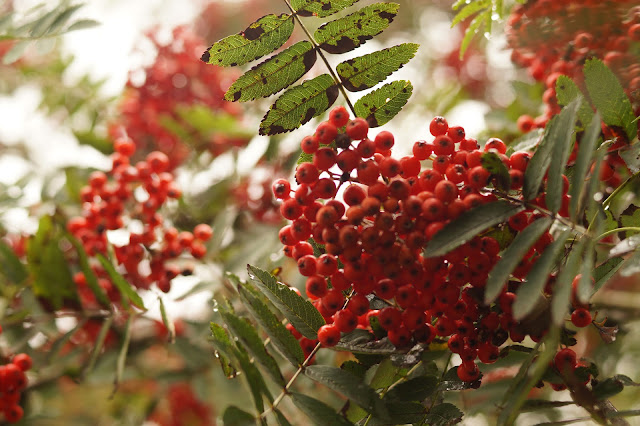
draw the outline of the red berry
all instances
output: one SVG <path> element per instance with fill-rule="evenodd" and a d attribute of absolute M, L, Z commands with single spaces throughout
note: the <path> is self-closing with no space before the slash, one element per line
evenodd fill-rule
<path fill-rule="evenodd" d="M 431 122 L 429 127 L 430 133 L 434 136 L 444 135 L 448 129 L 448 124 L 445 118 L 440 116 L 438 116 L 433 118 Z"/>
<path fill-rule="evenodd" d="M 318 340 L 322 346 L 327 347 L 332 347 L 336 345 L 340 339 L 340 332 L 336 326 L 332 324 L 324 324 L 318 331 Z"/>
<path fill-rule="evenodd" d="M 565 368 L 569 368 L 572 370 L 576 367 L 577 359 L 576 353 L 572 349 L 566 348 L 561 350 L 555 355 L 554 360 L 554 365 L 558 371 L 563 372 Z"/>
<path fill-rule="evenodd" d="M 339 128 L 344 126 L 348 123 L 349 119 L 349 114 L 347 110 L 344 106 L 337 106 L 332 109 L 329 115 L 329 120 L 335 127 Z"/>
<path fill-rule="evenodd" d="M 366 120 L 362 118 L 358 117 L 353 120 L 349 121 L 346 127 L 346 132 L 349 137 L 354 140 L 362 140 L 366 138 L 369 130 L 369 126 Z"/>
<path fill-rule="evenodd" d="M 577 327 L 581 328 L 586 327 L 592 323 L 592 317 L 588 309 L 583 308 L 579 308 L 574 310 L 571 316 L 571 320 L 573 324 Z"/>
<path fill-rule="evenodd" d="M 336 137 L 338 133 L 337 127 L 330 122 L 322 122 L 317 128 L 314 136 L 316 137 L 319 144 L 327 145 L 333 141 Z"/>

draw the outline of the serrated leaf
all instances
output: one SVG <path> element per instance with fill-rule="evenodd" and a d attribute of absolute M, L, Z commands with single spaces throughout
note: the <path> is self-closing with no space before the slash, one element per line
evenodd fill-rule
<path fill-rule="evenodd" d="M 572 282 L 578 272 L 585 244 L 586 238 L 582 238 L 572 249 L 564 266 L 558 275 L 551 304 L 552 318 L 554 324 L 561 325 L 567 312 L 572 290 Z"/>
<path fill-rule="evenodd" d="M 620 258 L 612 258 L 595 268 L 593 273 L 593 277 L 596 283 L 594 287 L 594 293 L 604 286 L 607 282 L 620 268 L 624 262 L 624 259 Z"/>
<path fill-rule="evenodd" d="M 544 131 L 543 129 L 534 129 L 514 141 L 509 147 L 507 154 L 508 156 L 511 152 L 522 151 L 529 151 L 536 147 L 539 143 L 543 135 Z"/>
<path fill-rule="evenodd" d="M 367 94 L 358 100 L 354 107 L 357 116 L 366 119 L 370 127 L 378 127 L 385 124 L 398 114 L 407 102 L 413 91 L 413 87 L 409 81 L 399 80 L 387 84 Z"/>
<path fill-rule="evenodd" d="M 549 278 L 549 275 L 556 263 L 558 257 L 565 245 L 566 240 L 571 232 L 570 230 L 564 230 L 555 240 L 550 246 L 546 248 L 540 257 L 535 263 L 527 275 L 526 279 L 518 289 L 516 293 L 516 298 L 513 307 L 513 315 L 514 319 L 519 320 L 527 316 L 536 305 L 536 301 L 540 296 Z"/>
<path fill-rule="evenodd" d="M 359 0 L 292 0 L 291 4 L 294 10 L 296 10 L 297 14 L 301 16 L 316 16 L 322 18 L 331 15 L 349 7 L 357 2 Z"/>
<path fill-rule="evenodd" d="M 255 292 L 258 292 L 248 284 L 237 285 L 239 294 L 245 306 L 260 325 L 266 332 L 270 338 L 272 343 L 281 354 L 295 366 L 301 365 L 304 360 L 304 355 L 298 342 L 295 338 L 269 309 L 265 303 L 261 300 Z"/>
<path fill-rule="evenodd" d="M 414 43 L 405 43 L 345 61 L 337 65 L 336 70 L 342 81 L 345 88 L 352 92 L 364 90 L 373 87 L 380 82 L 384 81 L 387 77 L 407 63 L 414 57 L 419 45 Z"/>
<path fill-rule="evenodd" d="M 111 262 L 101 254 L 97 254 L 97 258 L 111 279 L 112 282 L 120 292 L 123 303 L 127 304 L 129 300 L 132 303 L 137 307 L 141 309 L 146 309 L 143 301 L 141 297 L 115 268 Z"/>
<path fill-rule="evenodd" d="M 310 80 L 306 80 L 302 84 L 288 89 L 278 98 L 265 115 L 260 125 L 259 134 L 264 135 L 272 135 L 287 132 L 297 128 L 326 111 L 335 101 L 338 95 L 338 86 L 329 74 L 323 74 Z"/>
<path fill-rule="evenodd" d="M 427 245 L 424 255 L 427 257 L 435 257 L 443 255 L 463 244 L 490 227 L 505 221 L 520 211 L 524 210 L 523 206 L 515 205 L 505 201 L 501 200 L 495 202 L 484 204 L 467 211 L 448 224 L 432 238 Z"/>
<path fill-rule="evenodd" d="M 508 192 L 511 186 L 511 180 L 508 169 L 499 156 L 493 152 L 486 152 L 481 157 L 481 166 L 491 174 L 494 179 L 494 185 L 499 189 Z"/>
<path fill-rule="evenodd" d="M 461 421 L 464 414 L 454 405 L 450 403 L 442 403 L 433 407 L 426 416 L 425 423 L 431 426 L 450 426 L 458 423 Z"/>
<path fill-rule="evenodd" d="M 357 404 L 368 412 L 385 420 L 388 416 L 386 408 L 374 390 L 365 384 L 357 377 L 346 371 L 339 368 L 322 365 L 314 365 L 306 368 L 305 375 L 313 380 L 318 382 L 345 396 Z"/>
<path fill-rule="evenodd" d="M 15 284 L 20 284 L 27 278 L 28 274 L 27 270 L 13 250 L 9 245 L 2 240 L 0 240 L 0 274 L 4 275 L 9 281 Z"/>
<path fill-rule="evenodd" d="M 67 237 L 75 247 L 77 252 L 80 267 L 86 279 L 88 286 L 100 304 L 108 309 L 111 309 L 111 302 L 104 290 L 100 287 L 96 276 L 89 264 L 88 257 L 83 245 L 76 239 L 73 236 L 67 235 Z"/>
<path fill-rule="evenodd" d="M 388 27 L 395 17 L 399 8 L 399 4 L 395 3 L 376 3 L 362 8 L 359 10 L 342 18 L 326 23 L 319 27 L 314 34 L 314 38 L 320 48 L 330 53 L 335 54 L 346 53 L 358 47 L 368 40 L 379 34 Z"/>
<path fill-rule="evenodd" d="M 591 100 L 601 115 L 603 120 L 607 125 L 620 127 L 624 129 L 629 141 L 633 140 L 637 135 L 637 125 L 634 121 L 635 117 L 631 104 L 623 88 L 615 74 L 599 59 L 593 58 L 587 60 L 583 69 L 586 86 Z"/>
<path fill-rule="evenodd" d="M 452 28 L 459 23 L 465 20 L 469 17 L 478 12 L 491 6 L 491 2 L 488 0 L 481 0 L 479 1 L 474 1 L 467 4 L 461 9 L 457 13 L 452 22 L 451 26 Z"/>
<path fill-rule="evenodd" d="M 566 106 L 579 97 L 582 97 L 582 93 L 576 84 L 568 77 L 564 75 L 558 77 L 556 84 L 556 97 L 560 106 Z M 578 110 L 577 114 L 578 120 L 577 127 L 582 129 L 591 123 L 594 113 L 591 107 L 587 102 L 583 102 Z M 598 126 L 600 122 L 598 118 Z"/>
<path fill-rule="evenodd" d="M 434 393 L 438 386 L 438 378 L 434 376 L 421 376 L 410 379 L 392 387 L 384 397 L 384 401 L 423 401 Z"/>
<path fill-rule="evenodd" d="M 580 141 L 578 152 L 574 166 L 571 185 L 569 191 L 571 197 L 570 204 L 570 211 L 571 217 L 574 221 L 579 214 L 581 196 L 585 181 L 594 153 L 595 147 L 600 135 L 601 130 L 599 113 L 597 113 L 585 131 Z"/>
<path fill-rule="evenodd" d="M 235 66 L 245 64 L 270 53 L 282 46 L 290 37 L 294 28 L 294 19 L 292 15 L 284 14 L 277 15 L 269 14 L 252 23 L 242 32 L 224 38 L 215 43 L 202 54 L 201 60 L 209 64 L 224 66 Z"/>
<path fill-rule="evenodd" d="M 278 92 L 294 83 L 311 69 L 316 62 L 317 54 L 312 44 L 305 40 L 297 43 L 254 67 L 237 79 L 225 94 L 225 100 L 243 102 L 269 96 Z"/>
<path fill-rule="evenodd" d="M 462 59 L 471 42 L 475 36 L 485 24 L 487 19 L 487 14 L 485 11 L 484 13 L 477 15 L 471 22 L 466 30 L 463 38 L 460 45 L 460 49 L 459 58 Z M 489 18 L 490 21 L 490 15 Z"/>
<path fill-rule="evenodd" d="M 219 311 L 228 327 L 233 333 L 245 346 L 254 359 L 262 365 L 276 383 L 285 387 L 286 383 L 275 360 L 266 350 L 262 341 L 255 328 L 244 319 L 240 318 L 224 307 L 223 302 L 220 306 Z"/>
<path fill-rule="evenodd" d="M 313 161 L 313 154 L 305 153 L 306 152 L 301 152 L 296 163 L 296 165 L 298 165 L 304 163 L 312 163 Z"/>
<path fill-rule="evenodd" d="M 222 418 L 223 424 L 225 426 L 255 426 L 256 420 L 254 416 L 247 412 L 242 410 L 234 405 L 231 405 L 226 408 Z"/>
<path fill-rule="evenodd" d="M 293 401 L 296 406 L 311 419 L 314 424 L 318 426 L 353 426 L 353 424 L 339 414 L 332 408 L 323 402 L 309 396 L 294 392 L 292 392 L 291 395 Z"/>
<path fill-rule="evenodd" d="M 264 295 L 272 302 L 301 334 L 310 339 L 317 339 L 317 330 L 326 323 L 321 315 L 309 301 L 305 300 L 284 284 L 277 282 L 276 278 L 270 274 L 252 265 L 248 265 L 249 278 Z"/>

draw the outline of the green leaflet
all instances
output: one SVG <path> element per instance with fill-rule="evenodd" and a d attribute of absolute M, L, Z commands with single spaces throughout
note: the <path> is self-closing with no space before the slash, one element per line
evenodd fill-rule
<path fill-rule="evenodd" d="M 9 245 L 2 240 L 0 240 L 0 274 L 4 275 L 9 281 L 15 284 L 20 284 L 27 278 L 28 274 L 27 270 L 13 250 Z"/>
<path fill-rule="evenodd" d="M 277 15 L 269 14 L 252 23 L 242 32 L 224 38 L 215 43 L 203 53 L 201 60 L 209 64 L 224 66 L 235 66 L 245 64 L 272 52 L 282 46 L 290 37 L 294 28 L 294 19 L 292 15 L 284 14 Z"/>
<path fill-rule="evenodd" d="M 637 136 L 637 124 L 634 122 L 635 118 L 631 104 L 621 84 L 613 72 L 599 59 L 589 59 L 586 62 L 583 70 L 586 84 L 591 100 L 602 116 L 603 121 L 608 125 L 620 127 L 624 129 L 630 142 Z"/>
<path fill-rule="evenodd" d="M 323 74 L 313 79 L 304 81 L 301 85 L 290 88 L 278 98 L 265 115 L 260 125 L 259 135 L 272 135 L 293 130 L 327 110 L 335 101 L 338 95 L 338 88 L 330 74 Z"/>
<path fill-rule="evenodd" d="M 357 116 L 365 118 L 371 127 L 378 127 L 388 122 L 396 115 L 397 115 L 407 102 L 412 93 L 413 87 L 409 81 L 399 80 L 387 84 L 369 93 L 358 100 L 354 107 Z"/>
<path fill-rule="evenodd" d="M 558 77 L 556 84 L 556 94 L 559 106 L 567 106 L 573 100 L 583 95 L 582 93 L 576 84 L 567 76 L 562 75 Z M 577 127 L 581 129 L 585 128 L 592 120 L 594 113 L 588 102 L 583 102 L 578 111 L 578 120 Z"/>
<path fill-rule="evenodd" d="M 577 156 L 575 162 L 571 185 L 569 191 L 571 197 L 570 204 L 570 213 L 573 220 L 577 218 L 580 212 L 581 201 L 581 197 L 586 177 L 594 155 L 594 149 L 599 138 L 601 130 L 600 125 L 600 116 L 597 112 L 595 118 L 588 126 L 581 139 Z"/>
<path fill-rule="evenodd" d="M 476 34 L 478 34 L 484 27 L 487 23 L 491 24 L 491 10 L 489 9 L 479 14 L 472 20 L 467 29 L 464 37 L 461 43 L 460 48 L 460 54 L 459 56 L 461 60 L 468 47 Z"/>
<path fill-rule="evenodd" d="M 97 254 L 97 258 L 109 276 L 112 282 L 121 294 L 121 300 L 126 307 L 130 300 L 137 308 L 146 309 L 143 300 L 124 277 L 117 271 L 113 265 L 107 258 L 100 254 Z"/>
<path fill-rule="evenodd" d="M 225 100 L 245 102 L 274 94 L 291 85 L 312 68 L 316 61 L 317 55 L 315 50 L 310 42 L 305 40 L 297 43 L 257 65 L 237 79 L 225 94 Z"/>
<path fill-rule="evenodd" d="M 481 160 L 482 167 L 486 169 L 493 176 L 493 184 L 497 188 L 507 192 L 509 191 L 511 184 L 511 178 L 508 169 L 497 154 L 493 152 L 487 152 L 482 155 Z"/>
<path fill-rule="evenodd" d="M 247 412 L 242 410 L 236 406 L 230 405 L 226 409 L 223 415 L 222 419 L 224 426 L 243 426 L 252 425 L 252 426 L 256 424 L 256 420 L 254 416 Z"/>
<path fill-rule="evenodd" d="M 464 415 L 465 414 L 454 405 L 446 402 L 435 406 L 430 410 L 426 417 L 426 424 L 433 426 L 447 426 L 459 423 Z"/>
<path fill-rule="evenodd" d="M 315 32 L 314 37 L 320 48 L 330 53 L 335 54 L 346 53 L 358 47 L 368 40 L 379 34 L 388 27 L 395 17 L 400 6 L 396 3 L 377 3 L 372 5 L 364 7 L 358 11 L 339 19 L 327 23 L 323 25 Z"/>
<path fill-rule="evenodd" d="M 364 90 L 373 87 L 378 83 L 383 81 L 390 75 L 412 59 L 417 51 L 419 45 L 414 43 L 405 43 L 345 61 L 337 65 L 336 70 L 342 81 L 345 88 L 352 92 Z"/>
<path fill-rule="evenodd" d="M 359 0 L 292 0 L 291 4 L 294 10 L 296 10 L 297 14 L 301 16 L 316 16 L 321 18 L 329 16 L 350 6 L 357 2 Z"/>
<path fill-rule="evenodd" d="M 491 7 L 491 1 L 487 0 L 482 0 L 466 4 L 463 8 L 458 11 L 456 15 L 452 21 L 451 27 L 453 27 L 459 23 L 465 20 L 469 17 L 481 10 Z M 458 9 L 455 4 L 454 6 L 454 10 Z"/>
<path fill-rule="evenodd" d="M 292 392 L 291 396 L 294 403 L 301 411 L 311 419 L 313 423 L 319 426 L 349 426 L 353 424 L 337 413 L 334 409 L 323 402 L 311 397 L 298 393 Z"/>

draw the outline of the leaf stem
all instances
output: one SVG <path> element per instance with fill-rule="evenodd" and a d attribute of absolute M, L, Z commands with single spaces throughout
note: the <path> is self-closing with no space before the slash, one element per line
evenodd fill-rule
<path fill-rule="evenodd" d="M 341 93 L 345 99 L 348 106 L 354 116 L 357 116 L 353 105 L 350 100 L 346 91 L 343 84 L 332 68 L 323 52 L 309 31 L 300 19 L 297 13 L 291 5 L 289 0 L 284 0 L 284 1 L 294 17 L 294 18 L 305 33 L 307 37 L 312 44 L 327 68 L 331 76 L 334 80 L 338 86 Z"/>

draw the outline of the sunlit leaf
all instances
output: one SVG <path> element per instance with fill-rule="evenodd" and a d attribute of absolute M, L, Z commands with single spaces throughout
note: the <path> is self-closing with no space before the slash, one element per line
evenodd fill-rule
<path fill-rule="evenodd" d="M 301 16 L 316 16 L 322 18 L 331 15 L 349 7 L 357 2 L 359 0 L 291 0 L 291 4 L 294 10 Z"/>
<path fill-rule="evenodd" d="M 399 80 L 384 85 L 360 98 L 356 103 L 354 107 L 357 116 L 366 119 L 370 127 L 377 127 L 385 124 L 398 114 L 407 102 L 413 91 L 413 87 L 409 81 Z"/>

